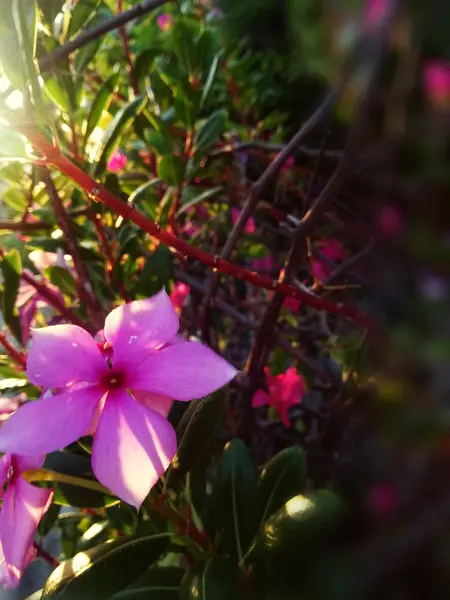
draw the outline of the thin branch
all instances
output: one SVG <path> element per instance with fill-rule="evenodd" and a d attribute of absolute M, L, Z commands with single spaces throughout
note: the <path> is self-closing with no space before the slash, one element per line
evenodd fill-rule
<path fill-rule="evenodd" d="M 128 71 L 130 82 L 134 92 L 135 96 L 139 96 L 140 92 L 137 80 L 135 75 L 132 58 L 129 46 L 127 34 L 125 26 L 121 26 L 119 29 L 119 33 L 121 38 L 124 54 L 127 61 L 128 67 Z M 117 8 L 120 14 L 123 12 L 123 0 L 117 0 Z"/>
<path fill-rule="evenodd" d="M 50 554 L 35 541 L 33 541 L 33 546 L 36 551 L 37 556 L 45 560 L 51 567 L 55 568 L 59 566 L 60 562 L 54 557 Z"/>
<path fill-rule="evenodd" d="M 40 73 L 54 69 L 59 62 L 70 55 L 70 54 L 103 35 L 124 25 L 130 21 L 142 16 L 160 7 L 170 0 L 146 0 L 111 18 L 85 30 L 76 37 L 65 44 L 53 52 L 43 57 L 39 62 Z"/>
<path fill-rule="evenodd" d="M 243 152 L 247 150 L 261 150 L 270 154 L 274 153 L 278 154 L 286 148 L 286 144 L 275 144 L 259 141 L 261 140 L 251 140 L 232 144 L 227 144 L 211 152 L 209 156 L 211 157 L 219 156 L 225 154 L 239 152 Z M 292 155 L 303 155 L 310 158 L 317 158 L 321 152 L 319 148 L 311 148 L 304 146 L 299 146 L 292 151 Z M 329 150 L 324 153 L 324 157 L 331 160 L 339 160 L 342 156 L 342 151 L 338 150 Z"/>
<path fill-rule="evenodd" d="M 48 230 L 53 228 L 55 226 L 51 223 L 49 223 L 42 221 L 33 222 L 29 222 L 19 221 L 20 222 L 13 221 L 0 220 L 0 230 L 17 231 L 21 232 L 25 232 L 41 230 Z"/>
<path fill-rule="evenodd" d="M 251 191 L 228 238 L 220 255 L 220 260 L 228 260 L 232 253 L 239 238 L 242 234 L 249 218 L 255 209 L 263 191 L 270 182 L 277 177 L 286 162 L 303 140 L 310 133 L 332 113 L 340 93 L 340 89 L 331 91 L 324 101 L 286 146 L 274 159 L 260 177 L 252 186 Z M 203 330 L 205 331 L 209 322 L 212 309 L 214 305 L 214 299 L 220 280 L 219 272 L 213 272 L 209 278 L 208 291 L 205 301 L 203 320 L 204 324 Z"/>
<path fill-rule="evenodd" d="M 184 257 L 190 257 L 211 268 L 255 286 L 270 290 L 277 290 L 287 296 L 299 299 L 307 306 L 339 316 L 355 322 L 361 326 L 375 332 L 378 328 L 372 319 L 357 308 L 335 303 L 311 293 L 304 289 L 273 280 L 266 276 L 261 276 L 256 273 L 212 255 L 181 240 L 141 213 L 131 205 L 121 200 L 96 181 L 61 153 L 60 149 L 55 147 L 41 134 L 35 130 L 24 126 L 16 126 L 45 157 L 45 163 L 53 165 L 72 180 L 81 188 L 88 192 L 90 196 L 105 204 L 109 209 L 134 223 L 144 231 Z"/>
<path fill-rule="evenodd" d="M 26 358 L 7 340 L 6 333 L 0 333 L 0 343 L 4 348 L 9 357 L 13 359 L 17 364 L 18 368 L 21 370 L 25 370 L 26 366 Z"/>

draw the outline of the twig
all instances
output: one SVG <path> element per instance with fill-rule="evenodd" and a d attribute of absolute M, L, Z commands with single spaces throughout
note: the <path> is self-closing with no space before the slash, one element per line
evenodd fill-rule
<path fill-rule="evenodd" d="M 0 333 L 0 343 L 5 349 L 7 354 L 11 358 L 16 362 L 19 369 L 24 371 L 26 367 L 26 358 L 8 341 L 5 333 Z"/>
<path fill-rule="evenodd" d="M 324 101 L 286 146 L 275 158 L 261 176 L 252 186 L 250 194 L 247 199 L 220 255 L 220 260 L 228 260 L 233 250 L 260 198 L 264 189 L 280 172 L 285 163 L 295 150 L 309 133 L 315 129 L 333 110 L 340 93 L 340 89 L 331 92 Z M 203 318 L 203 332 L 207 329 L 212 309 L 214 305 L 214 299 L 220 279 L 220 274 L 213 272 L 209 278 L 208 287 L 208 292 L 206 297 Z"/>
<path fill-rule="evenodd" d="M 62 60 L 70 55 L 70 54 L 103 35 L 124 25 L 130 21 L 158 8 L 171 0 L 144 0 L 144 1 L 117 15 L 90 28 L 86 29 L 76 37 L 65 44 L 53 52 L 42 58 L 39 62 L 40 73 L 51 70 Z"/>
<path fill-rule="evenodd" d="M 275 144 L 259 141 L 261 140 L 252 140 L 231 144 L 227 144 L 211 152 L 210 157 L 231 153 L 242 152 L 255 149 L 264 151 L 268 153 L 278 153 L 282 151 L 286 148 L 286 144 Z M 304 146 L 298 146 L 292 153 L 293 155 L 300 154 L 312 158 L 317 158 L 321 152 L 320 148 L 311 148 Z M 342 151 L 336 150 L 329 150 L 324 153 L 324 158 L 335 160 L 339 160 L 342 156 Z"/>
<path fill-rule="evenodd" d="M 130 82 L 134 92 L 135 96 L 139 96 L 140 92 L 138 84 L 133 67 L 133 63 L 130 51 L 127 34 L 125 26 L 121 26 L 119 29 L 119 33 L 121 38 L 124 54 L 128 64 L 128 71 Z M 117 0 L 117 9 L 119 13 L 123 13 L 123 0 Z"/>
<path fill-rule="evenodd" d="M 335 268 L 333 272 L 329 276 L 319 287 L 325 287 L 329 285 L 333 282 L 357 263 L 368 254 L 373 250 L 374 242 L 372 239 L 369 244 L 358 253 L 347 260 Z"/>
<path fill-rule="evenodd" d="M 45 560 L 48 564 L 54 568 L 58 567 L 61 563 L 54 557 L 45 550 L 35 541 L 33 541 L 33 546 L 37 553 L 37 556 Z"/>
<path fill-rule="evenodd" d="M 102 305 L 98 301 L 93 293 L 93 289 L 89 274 L 81 255 L 77 240 L 74 234 L 67 214 L 65 210 L 64 206 L 47 168 L 43 168 L 41 171 L 43 181 L 47 190 L 55 216 L 59 226 L 63 232 L 68 251 L 72 257 L 75 269 L 78 276 L 78 291 L 81 300 L 85 302 L 87 308 L 91 314 L 95 324 L 100 328 L 103 324 L 96 322 L 100 319 L 103 320 L 104 314 Z"/>
<path fill-rule="evenodd" d="M 23 232 L 41 230 L 48 230 L 53 228 L 55 226 L 51 223 L 49 223 L 42 221 L 33 222 L 29 222 L 19 221 L 20 222 L 12 221 L 0 220 L 0 230 L 18 231 Z"/>
<path fill-rule="evenodd" d="M 16 128 L 29 138 L 34 147 L 44 155 L 46 163 L 53 165 L 93 197 L 100 201 L 125 219 L 129 219 L 144 231 L 184 257 L 190 257 L 209 267 L 255 286 L 270 290 L 277 290 L 288 296 L 301 300 L 307 306 L 348 319 L 373 332 L 377 331 L 378 327 L 370 317 L 364 314 L 357 308 L 330 301 L 308 292 L 304 289 L 273 280 L 266 276 L 261 276 L 256 273 L 212 255 L 179 239 L 165 230 L 151 219 L 142 214 L 131 205 L 121 200 L 92 178 L 65 156 L 37 131 L 25 126 L 21 127 L 15 124 Z"/>

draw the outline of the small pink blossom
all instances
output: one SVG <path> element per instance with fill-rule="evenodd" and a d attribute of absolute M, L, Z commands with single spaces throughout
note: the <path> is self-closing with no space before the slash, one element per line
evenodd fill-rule
<path fill-rule="evenodd" d="M 376 516 L 383 518 L 389 518 L 394 515 L 398 507 L 398 497 L 396 491 L 392 485 L 385 483 L 378 483 L 371 488 L 369 495 L 369 504 L 371 509 Z"/>
<path fill-rule="evenodd" d="M 237 370 L 206 346 L 196 342 L 173 342 L 179 327 L 177 314 L 168 295 L 163 290 L 153 297 L 117 307 L 106 317 L 103 334 L 106 341 L 102 349 L 86 330 L 74 325 L 55 325 L 34 331 L 27 363 L 27 375 L 31 382 L 45 389 L 58 389 L 56 394 L 25 404 L 0 428 L 0 451 L 28 455 L 48 453 L 67 446 L 88 433 L 93 435 L 92 467 L 97 479 L 120 498 L 138 508 L 150 490 L 171 463 L 176 451 L 176 433 L 165 416 L 173 400 L 187 401 L 207 395 L 218 389 L 235 377 Z"/>
<path fill-rule="evenodd" d="M 173 23 L 173 16 L 169 14 L 161 14 L 156 19 L 158 26 L 161 30 L 162 31 L 166 31 L 172 27 Z"/>
<path fill-rule="evenodd" d="M 256 229 L 256 225 L 255 221 L 253 217 L 249 217 L 244 228 L 244 232 L 248 234 L 252 234 L 255 233 Z M 233 224 L 235 224 L 237 221 L 240 215 L 241 211 L 241 209 L 234 207 L 232 208 L 231 209 L 231 215 Z"/>
<path fill-rule="evenodd" d="M 251 268 L 257 271 L 268 273 L 272 271 L 275 265 L 275 262 L 272 255 L 268 253 L 265 257 L 252 259 L 251 264 Z"/>
<path fill-rule="evenodd" d="M 291 297 L 286 297 L 283 303 L 283 307 L 293 312 L 298 312 L 301 306 L 301 301 L 298 299 Z"/>
<path fill-rule="evenodd" d="M 33 546 L 33 540 L 39 521 L 50 506 L 53 496 L 52 490 L 37 487 L 27 482 L 22 476 L 25 471 L 40 468 L 43 462 L 43 456 L 21 456 L 7 453 L 0 458 L 0 496 L 3 500 L 0 515 L 0 581 L 4 587 L 13 588 L 17 586 L 24 570 L 35 556 L 36 552 Z M 6 491 L 2 488 L 7 484 Z"/>
<path fill-rule="evenodd" d="M 345 254 L 342 244 L 339 240 L 332 238 L 321 241 L 319 248 L 320 253 L 326 258 L 333 262 L 339 261 L 343 259 Z M 315 280 L 323 282 L 328 278 L 332 271 L 332 267 L 326 262 L 320 259 L 314 259 L 312 262 L 312 273 Z"/>
<path fill-rule="evenodd" d="M 177 312 L 180 312 L 183 306 L 186 299 L 190 292 L 190 287 L 186 284 L 182 282 L 175 282 L 173 289 L 171 293 L 170 298 Z"/>
<path fill-rule="evenodd" d="M 267 405 L 272 406 L 280 415 L 282 422 L 286 427 L 290 427 L 291 423 L 288 416 L 288 412 L 290 407 L 296 404 L 300 404 L 306 389 L 305 381 L 302 375 L 298 374 L 294 367 L 289 368 L 285 373 L 277 376 L 272 376 L 266 366 L 265 371 L 266 381 L 268 392 L 261 389 L 257 390 L 253 396 L 252 401 L 252 407 L 259 407 Z"/>
<path fill-rule="evenodd" d="M 383 236 L 392 238 L 400 234 L 403 229 L 404 223 L 403 215 L 401 213 L 395 206 L 389 205 L 383 207 L 379 214 L 378 221 L 379 230 Z"/>
<path fill-rule="evenodd" d="M 118 151 L 117 151 L 112 154 L 107 164 L 107 169 L 112 173 L 118 172 L 126 167 L 128 160 L 126 156 Z"/>
<path fill-rule="evenodd" d="M 426 94 L 430 102 L 434 107 L 439 108 L 448 107 L 450 103 L 450 63 L 437 60 L 426 63 L 423 70 L 423 82 Z"/>

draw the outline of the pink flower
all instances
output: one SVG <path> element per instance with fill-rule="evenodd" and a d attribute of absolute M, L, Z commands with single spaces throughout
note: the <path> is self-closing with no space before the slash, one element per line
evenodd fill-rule
<path fill-rule="evenodd" d="M 298 299 L 290 297 L 286 297 L 283 303 L 283 307 L 293 312 L 297 312 L 300 309 L 301 305 L 301 301 Z"/>
<path fill-rule="evenodd" d="M 306 389 L 305 381 L 302 375 L 299 375 L 294 367 L 289 368 L 285 373 L 277 376 L 272 376 L 267 366 L 265 369 L 266 383 L 268 388 L 268 392 L 261 389 L 256 391 L 252 399 L 252 407 L 259 407 L 267 405 L 272 406 L 280 415 L 283 424 L 288 428 L 291 424 L 288 415 L 289 407 L 295 404 L 300 404 Z"/>
<path fill-rule="evenodd" d="M 342 244 L 339 240 L 330 237 L 329 239 L 322 241 L 320 245 L 320 253 L 332 262 L 336 262 L 343 259 L 344 255 L 344 250 Z M 332 267 L 326 262 L 319 259 L 312 260 L 312 272 L 314 279 L 323 282 L 328 278 L 332 271 Z"/>
<path fill-rule="evenodd" d="M 172 27 L 173 23 L 173 16 L 169 14 L 161 14 L 156 19 L 158 26 L 161 30 L 162 31 L 166 31 Z"/>
<path fill-rule="evenodd" d="M 2 507 L 0 513 L 0 581 L 3 586 L 12 588 L 17 586 L 24 570 L 35 556 L 36 552 L 33 547 L 33 539 L 38 523 L 51 504 L 53 494 L 52 490 L 37 487 L 30 484 L 22 477 L 22 473 L 27 470 L 40 468 L 44 457 L 22 456 L 6 454 L 0 458 L 0 495 L 3 499 Z M 2 488 L 7 484 L 6 493 Z"/>
<path fill-rule="evenodd" d="M 423 70 L 423 81 L 426 94 L 431 104 L 437 108 L 440 108 L 448 106 L 450 101 L 450 64 L 443 61 L 435 60 L 427 63 Z"/>
<path fill-rule="evenodd" d="M 380 24 L 385 15 L 386 11 L 388 7 L 388 0 L 366 0 L 364 13 L 363 18 L 363 24 L 366 29 L 372 29 L 377 28 Z"/>
<path fill-rule="evenodd" d="M 127 164 L 128 160 L 126 156 L 118 151 L 113 153 L 108 162 L 107 167 L 108 170 L 113 173 L 117 172 L 125 168 Z"/>
<path fill-rule="evenodd" d="M 268 255 L 262 258 L 256 258 L 251 261 L 251 268 L 257 271 L 268 273 L 272 271 L 275 265 L 275 263 L 272 255 L 268 253 Z"/>
<path fill-rule="evenodd" d="M 253 234 L 256 230 L 256 225 L 255 221 L 253 217 L 249 217 L 244 228 L 244 232 L 248 234 Z M 233 224 L 235 224 L 239 217 L 241 212 L 241 209 L 234 207 L 232 208 L 231 209 L 231 215 Z"/>
<path fill-rule="evenodd" d="M 173 289 L 171 293 L 170 298 L 174 306 L 177 311 L 181 311 L 185 301 L 190 292 L 190 287 L 186 284 L 182 282 L 175 282 Z"/>
<path fill-rule="evenodd" d="M 118 307 L 107 316 L 104 327 L 105 343 L 102 350 L 88 332 L 74 325 L 58 325 L 35 330 L 28 358 L 27 373 L 31 382 L 45 389 L 59 389 L 57 394 L 26 404 L 12 416 L 0 430 L 0 450 L 21 454 L 44 454 L 65 447 L 88 433 L 94 434 L 92 465 L 97 479 L 122 499 L 138 508 L 152 487 L 167 468 L 176 453 L 176 434 L 166 417 L 172 400 L 188 401 L 211 393 L 229 382 L 238 373 L 231 365 L 208 348 L 197 342 L 171 343 L 179 328 L 178 318 L 169 296 L 163 290 L 151 298 L 132 302 Z"/>
<path fill-rule="evenodd" d="M 402 215 L 400 211 L 395 207 L 391 205 L 388 205 L 383 207 L 379 214 L 378 223 L 381 234 L 387 237 L 394 237 L 401 233 L 404 224 L 404 220 Z"/>

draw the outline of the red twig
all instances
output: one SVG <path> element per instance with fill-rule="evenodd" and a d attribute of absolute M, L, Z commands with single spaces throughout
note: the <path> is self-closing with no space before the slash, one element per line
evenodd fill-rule
<path fill-rule="evenodd" d="M 5 349 L 7 353 L 17 364 L 20 370 L 25 370 L 26 366 L 26 359 L 7 339 L 5 333 L 0 333 L 0 343 Z"/>
<path fill-rule="evenodd" d="M 33 541 L 33 546 L 37 552 L 37 556 L 45 560 L 48 564 L 54 568 L 58 567 L 61 563 L 54 557 L 41 547 L 37 542 Z"/>
<path fill-rule="evenodd" d="M 125 26 L 121 26 L 119 29 L 119 33 L 121 38 L 124 54 L 128 64 L 128 72 L 131 85 L 136 96 L 140 94 L 138 83 L 134 72 L 133 63 L 129 46 L 127 34 Z M 123 10 L 123 0 L 117 0 L 117 10 L 120 14 Z"/>
<path fill-rule="evenodd" d="M 83 171 L 49 142 L 44 136 L 36 131 L 22 126 L 21 131 L 27 136 L 36 149 L 44 155 L 47 164 L 52 164 L 86 191 L 93 197 L 100 201 L 113 211 L 119 214 L 125 219 L 129 219 L 144 231 L 184 257 L 190 257 L 215 270 L 246 282 L 257 287 L 281 292 L 286 296 L 301 300 L 303 304 L 353 321 L 362 327 L 374 332 L 377 328 L 373 320 L 355 307 L 341 304 L 314 295 L 303 289 L 274 280 L 266 276 L 261 276 L 256 273 L 222 259 L 190 245 L 164 230 L 155 222 L 138 211 L 132 206 L 121 200 Z"/>

